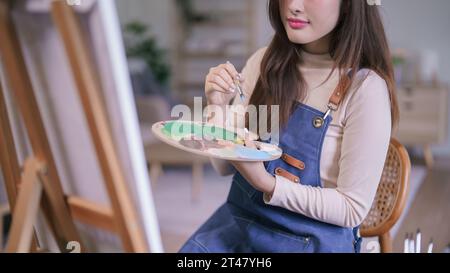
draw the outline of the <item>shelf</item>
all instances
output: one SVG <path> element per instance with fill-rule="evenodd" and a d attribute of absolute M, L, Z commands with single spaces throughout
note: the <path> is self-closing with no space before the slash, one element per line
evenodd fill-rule
<path fill-rule="evenodd" d="M 202 22 L 193 23 L 188 31 L 183 30 L 183 24 L 177 29 L 179 33 L 175 33 L 178 39 L 175 66 L 177 70 L 174 84 L 175 88 L 179 95 L 185 97 L 196 92 L 196 90 L 204 92 L 204 79 L 210 68 L 218 65 L 227 61 L 232 62 L 236 67 L 236 69 L 241 70 L 253 50 L 254 35 L 253 30 L 253 4 L 252 0 L 193 0 L 196 13 L 206 15 L 213 19 Z"/>

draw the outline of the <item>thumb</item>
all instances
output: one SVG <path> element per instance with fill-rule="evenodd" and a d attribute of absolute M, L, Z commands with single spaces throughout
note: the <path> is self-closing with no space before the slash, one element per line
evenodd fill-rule
<path fill-rule="evenodd" d="M 245 142 L 245 146 L 251 148 L 257 148 L 257 147 L 253 141 L 249 139 L 246 139 Z"/>

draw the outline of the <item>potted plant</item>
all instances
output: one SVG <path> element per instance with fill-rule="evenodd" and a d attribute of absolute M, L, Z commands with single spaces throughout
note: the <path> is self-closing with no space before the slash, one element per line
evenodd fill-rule
<path fill-rule="evenodd" d="M 155 80 L 163 87 L 167 87 L 171 76 L 170 67 L 166 57 L 166 51 L 158 46 L 156 39 L 148 34 L 148 27 L 139 21 L 133 21 L 125 25 L 124 30 L 126 53 L 128 58 L 135 58 L 143 60 L 154 75 Z"/>

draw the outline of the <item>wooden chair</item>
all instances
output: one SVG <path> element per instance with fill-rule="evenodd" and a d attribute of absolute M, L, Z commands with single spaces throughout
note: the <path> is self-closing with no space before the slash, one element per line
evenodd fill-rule
<path fill-rule="evenodd" d="M 394 225 L 402 214 L 406 201 L 409 184 L 409 177 L 411 169 L 411 165 L 408 153 L 404 146 L 395 139 L 391 139 L 387 156 L 381 179 L 374 202 L 367 216 L 360 227 L 360 232 L 362 237 L 378 237 L 380 245 L 380 252 L 385 253 L 392 252 L 392 240 L 390 236 L 390 230 Z"/>

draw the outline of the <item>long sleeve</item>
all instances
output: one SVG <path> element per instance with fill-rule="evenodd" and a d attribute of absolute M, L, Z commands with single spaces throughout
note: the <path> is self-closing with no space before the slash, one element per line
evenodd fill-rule
<path fill-rule="evenodd" d="M 384 165 L 391 134 L 391 117 L 389 93 L 385 81 L 374 72 L 370 72 L 368 76 L 356 91 L 350 94 L 345 112 L 345 118 L 340 155 L 337 163 L 338 175 L 336 188 L 319 188 L 295 184 L 280 176 L 276 176 L 276 185 L 273 195 L 263 197 L 266 204 L 282 207 L 321 221 L 345 227 L 355 227 L 363 221 L 371 207 L 381 176 Z"/>

